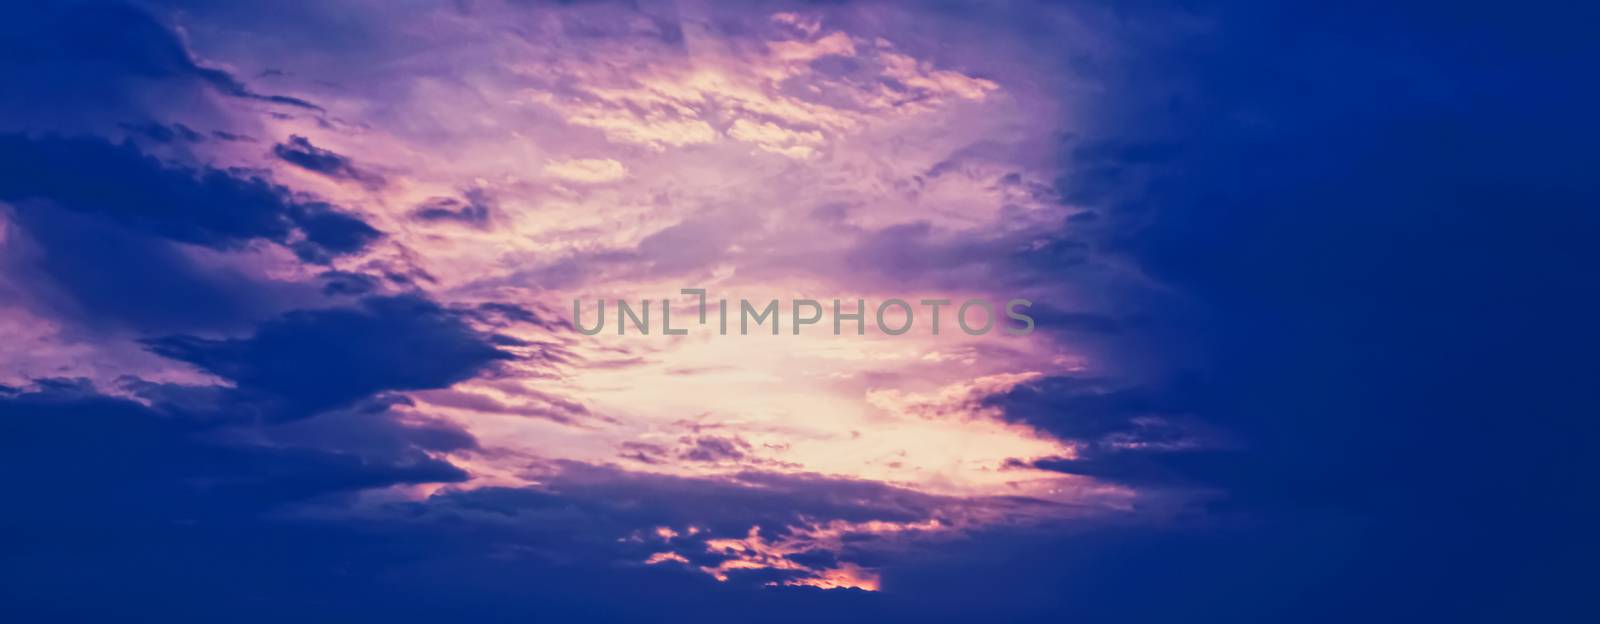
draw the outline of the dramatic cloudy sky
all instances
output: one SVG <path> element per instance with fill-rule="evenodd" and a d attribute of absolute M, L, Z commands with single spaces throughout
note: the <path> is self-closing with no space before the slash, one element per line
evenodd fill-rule
<path fill-rule="evenodd" d="M 1068 621 L 1573 620 L 1592 556 L 1593 390 L 1596 207 L 1591 18 L 1518 8 L 1345 3 L 1323 10 L 1248 3 L 553 2 L 502 0 L 253 2 L 23 2 L 0 17 L 0 497 L 0 611 L 19 621 Z M 705 288 L 712 299 L 820 299 L 828 314 L 793 336 L 784 305 L 781 334 L 717 335 L 679 288 Z M 936 334 L 922 307 L 912 332 L 832 335 L 832 301 L 949 299 Z M 955 327 L 955 304 L 1030 299 L 1034 333 L 969 336 Z M 652 299 L 653 336 L 614 333 L 617 299 Z M 607 331 L 588 337 L 570 327 L 576 298 L 592 324 L 597 300 L 607 300 Z M 663 298 L 687 336 L 659 336 Z"/>

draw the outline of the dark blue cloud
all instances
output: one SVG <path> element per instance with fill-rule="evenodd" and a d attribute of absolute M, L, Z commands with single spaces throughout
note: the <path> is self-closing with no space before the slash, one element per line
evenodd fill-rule
<path fill-rule="evenodd" d="M 117 145 L 100 138 L 0 134 L 0 200 L 10 205 L 7 215 L 15 229 L 0 259 L 31 305 L 94 326 L 119 326 L 148 331 L 212 328 L 236 329 L 309 299 L 306 286 L 260 278 L 233 268 L 202 263 L 175 242 L 224 251 L 238 251 L 263 242 L 285 246 L 306 262 L 322 263 L 367 249 L 381 234 L 360 218 L 323 202 L 298 197 L 288 189 L 251 174 L 207 168 L 193 169 L 164 163 L 129 143 Z"/>
<path fill-rule="evenodd" d="M 0 129 L 26 128 L 83 131 L 86 124 L 105 131 L 120 123 L 145 118 L 165 107 L 210 111 L 203 94 L 212 93 L 318 113 L 322 109 L 300 98 L 259 93 L 228 72 L 196 62 L 176 34 L 143 9 L 120 2 L 87 2 L 10 3 L 0 13 L 0 81 L 12 87 L 0 90 Z"/>
<path fill-rule="evenodd" d="M 298 98 L 256 93 L 228 72 L 198 64 L 172 32 L 141 9 L 119 2 L 68 2 L 13 14 L 15 27 L 42 26 L 45 30 L 7 39 L 8 45 L 0 50 L 10 59 L 32 62 L 66 60 L 107 65 L 133 75 L 156 78 L 185 78 L 197 80 L 227 95 L 316 110 L 321 108 Z"/>
<path fill-rule="evenodd" d="M 318 259 L 360 251 L 381 235 L 360 219 L 323 202 L 300 200 L 285 188 L 258 177 L 210 168 L 193 169 L 167 165 L 129 144 L 116 145 L 100 138 L 33 137 L 17 134 L 0 134 L 0 199 L 17 205 L 20 211 L 61 209 L 97 216 L 158 237 L 220 249 L 236 249 L 258 238 L 292 247 L 303 255 Z M 47 206 L 31 207 L 30 202 L 47 202 Z M 95 184 L 84 184 L 85 177 L 93 178 Z"/>
<path fill-rule="evenodd" d="M 33 307 L 47 311 L 54 317 L 92 327 L 124 327 L 142 331 L 164 331 L 242 328 L 309 294 L 306 289 L 294 284 L 262 279 L 239 271 L 195 261 L 166 240 L 136 232 L 90 215 L 64 210 L 51 206 L 25 206 L 13 212 L 8 243 L 0 252 L 0 265 L 19 290 L 19 295 Z"/>
<path fill-rule="evenodd" d="M 1026 382 L 981 400 L 984 407 L 997 408 L 1001 419 L 1028 427 L 1073 444 L 1074 457 L 1012 458 L 1008 467 L 1029 467 L 1095 478 L 1100 481 L 1137 485 L 1150 491 L 1172 488 L 1195 490 L 1239 485 L 1237 478 L 1249 458 L 1234 447 L 1234 443 L 1195 414 L 1211 407 L 1198 380 L 1185 378 L 1160 386 L 1127 386 L 1100 379 L 1065 376 L 1052 376 Z"/>
<path fill-rule="evenodd" d="M 369 294 L 378 289 L 380 281 L 376 277 L 361 273 L 331 270 L 321 273 L 319 277 L 323 282 L 323 293 L 330 296 L 339 295 L 348 295 L 357 296 Z"/>
<path fill-rule="evenodd" d="M 284 418 L 302 418 L 320 410 L 340 406 L 383 391 L 442 388 L 473 377 L 497 362 L 513 357 L 492 345 L 489 337 L 474 331 L 459 314 L 418 295 L 367 297 L 355 307 L 296 311 L 260 325 L 251 337 L 220 340 L 181 335 L 147 340 L 146 345 L 155 353 L 189 363 L 235 383 L 240 400 L 264 400 Z"/>
<path fill-rule="evenodd" d="M 349 158 L 327 149 L 316 147 L 305 137 L 292 134 L 287 142 L 276 144 L 272 151 L 278 158 L 303 169 L 333 178 L 353 181 L 369 188 L 381 188 L 385 183 L 384 177 L 356 166 Z"/>
<path fill-rule="evenodd" d="M 170 125 L 154 122 L 149 122 L 140 124 L 123 124 L 122 127 L 158 143 L 189 142 L 199 142 L 205 140 L 205 136 L 181 123 L 174 123 Z"/>
<path fill-rule="evenodd" d="M 318 583 L 335 583 L 340 559 L 360 553 L 364 570 L 384 549 L 369 542 L 365 552 L 352 551 L 337 530 L 297 528 L 295 522 L 267 519 L 288 505 L 346 500 L 358 491 L 395 485 L 462 481 L 466 472 L 428 453 L 428 443 L 441 440 L 441 432 L 415 434 L 391 418 L 377 416 L 345 437 L 304 445 L 267 429 L 216 426 L 161 403 L 150 405 L 99 394 L 81 384 L 41 380 L 36 390 L 0 398 L 0 470 L 8 475 L 6 514 L 0 514 L 0 579 L 0 612 L 17 621 L 74 621 L 139 613 L 180 619 L 220 614 L 262 597 L 309 596 Z"/>
<path fill-rule="evenodd" d="M 1065 440 L 1090 441 L 1116 433 L 1126 432 L 1134 427 L 1133 419 L 1170 414 L 1174 410 L 1169 401 L 1144 388 L 1120 388 L 1104 380 L 1057 376 L 1020 384 L 1007 391 L 984 399 L 985 406 L 1001 408 L 1002 417 L 1008 421 L 1026 425 Z"/>
<path fill-rule="evenodd" d="M 324 202 L 301 202 L 294 204 L 288 212 L 289 219 L 297 225 L 304 238 L 290 243 L 290 247 L 302 261 L 327 265 L 336 256 L 358 253 L 383 236 L 380 232 L 358 217 L 342 211 Z"/>
<path fill-rule="evenodd" d="M 3 520 L 7 526 L 29 530 L 90 529 L 110 521 L 123 527 L 152 524 L 250 521 L 254 516 L 282 504 L 387 485 L 462 481 L 466 472 L 424 453 L 425 448 L 409 442 L 389 445 L 378 452 L 356 453 L 295 446 L 226 444 L 207 436 L 216 432 L 216 422 L 187 418 L 185 412 L 102 395 L 88 388 L 45 380 L 39 389 L 0 400 L 0 425 L 5 471 L 13 475 L 49 467 L 49 479 L 22 479 L 7 494 L 20 503 Z"/>
<path fill-rule="evenodd" d="M 1192 303 L 1150 315 L 1148 327 L 1170 338 L 1157 348 L 1207 353 L 1192 413 L 1237 437 L 1238 449 L 1219 453 L 1099 456 L 1045 466 L 1117 479 L 1199 479 L 1226 492 L 1226 511 L 1251 523 L 1205 533 L 1121 532 L 1111 543 L 1078 578 L 1094 578 L 1076 605 L 1101 615 L 1314 621 L 1571 619 L 1584 609 L 1575 581 L 1595 547 L 1574 491 L 1598 467 L 1576 440 L 1593 440 L 1600 405 L 1581 371 L 1596 345 L 1600 292 L 1586 274 L 1599 262 L 1591 242 L 1600 231 L 1596 189 L 1585 172 L 1600 126 L 1585 110 L 1598 100 L 1594 84 L 1570 80 L 1597 57 L 1594 41 L 1577 26 L 1595 16 L 1473 3 L 1442 5 L 1359 3 L 1321 6 L 1244 3 L 1118 6 L 1120 19 L 1158 23 L 1179 14 L 1210 26 L 1194 35 L 1138 38 L 1136 54 L 1111 65 L 1084 58 L 1085 70 L 1106 80 L 1109 98 L 1068 144 L 1075 158 L 1061 177 L 1061 196 L 1096 207 L 1107 244 Z M 1037 387 L 1013 417 L 1071 433 L 1094 433 L 1101 406 L 1079 404 L 1078 389 Z M 1057 579 L 1056 565 L 1026 558 L 1017 562 Z M 1067 558 L 1077 542 L 1050 551 Z"/>
<path fill-rule="evenodd" d="M 445 197 L 436 197 L 428 199 L 412 211 L 412 216 L 418 220 L 430 222 L 456 222 L 481 227 L 487 223 L 493 211 L 493 202 L 486 192 L 479 189 L 471 189 L 463 193 L 463 198 Z"/>

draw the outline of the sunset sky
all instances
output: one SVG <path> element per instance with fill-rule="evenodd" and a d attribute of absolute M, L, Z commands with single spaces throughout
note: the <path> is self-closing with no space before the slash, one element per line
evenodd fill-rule
<path fill-rule="evenodd" d="M 33 2 L 0 9 L 0 447 L 10 502 L 0 514 L 0 612 L 9 621 L 1175 621 L 1558 621 L 1569 619 L 1593 540 L 1576 537 L 1593 460 L 1577 446 L 1594 435 L 1595 395 L 1578 372 L 1593 358 L 1595 290 L 1594 87 L 1569 80 L 1595 46 L 1583 22 L 1472 6 L 1286 8 L 1269 3 L 332 1 L 257 2 Z M 778 333 L 737 331 L 739 301 L 780 301 Z M 894 336 L 876 327 L 875 306 L 893 298 L 914 304 L 912 331 Z M 651 335 L 617 334 L 616 302 L 650 302 Z M 961 332 L 955 308 L 974 298 L 994 305 L 994 331 Z M 866 302 L 865 331 L 833 333 L 833 301 Z M 1024 298 L 1034 331 L 1015 336 L 1006 303 Z M 817 324 L 792 327 L 794 300 L 820 301 Z M 590 326 L 604 300 L 605 330 L 588 336 L 572 327 L 575 300 Z M 712 316 L 700 325 L 697 297 L 680 289 L 705 289 Z M 949 300 L 934 332 L 925 299 Z M 717 300 L 726 299 L 733 331 L 718 332 Z M 662 335 L 663 304 L 686 335 Z"/>

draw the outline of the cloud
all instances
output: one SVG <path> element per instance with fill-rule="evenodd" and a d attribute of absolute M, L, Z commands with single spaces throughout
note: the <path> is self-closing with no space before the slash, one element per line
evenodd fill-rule
<path fill-rule="evenodd" d="M 976 400 L 995 417 L 1008 422 L 1025 425 L 1069 443 L 1071 455 L 1009 459 L 1005 465 L 1012 468 L 1032 468 L 1094 478 L 1103 482 L 1135 485 L 1144 488 L 1173 490 L 1183 488 L 1200 491 L 1234 481 L 1250 461 L 1230 438 L 1194 414 L 1205 404 L 1192 380 L 1179 380 L 1166 386 L 1120 386 L 1101 379 L 1067 376 L 1049 376 L 1026 380 Z"/>
<path fill-rule="evenodd" d="M 149 122 L 142 124 L 123 124 L 124 128 L 137 133 L 157 143 L 190 142 L 199 142 L 205 140 L 205 136 L 181 123 L 175 123 L 168 125 L 155 122 Z"/>
<path fill-rule="evenodd" d="M 433 197 L 423 202 L 411 211 L 411 217 L 426 222 L 453 222 L 478 227 L 486 225 L 492 216 L 494 209 L 494 203 L 486 191 L 479 189 L 470 189 L 462 193 L 462 198 L 448 197 Z"/>
<path fill-rule="evenodd" d="M 378 289 L 380 285 L 378 278 L 367 274 L 345 271 L 330 270 L 323 272 L 317 276 L 323 281 L 323 294 L 332 296 L 337 295 L 359 296 L 369 294 Z"/>
<path fill-rule="evenodd" d="M 728 479 L 702 479 L 633 473 L 606 466 L 565 463 L 542 475 L 540 487 L 492 488 L 453 492 L 382 513 L 400 513 L 426 523 L 460 516 L 517 534 L 540 535 L 582 526 L 588 529 L 564 546 L 548 543 L 532 546 L 534 556 L 563 556 L 558 550 L 569 548 L 614 562 L 679 563 L 720 581 L 744 586 L 783 585 L 877 589 L 874 554 L 906 547 L 908 539 L 947 539 L 961 530 L 971 512 L 959 501 L 928 496 L 880 484 L 819 476 L 745 472 Z"/>
<path fill-rule="evenodd" d="M 211 339 L 182 334 L 144 341 L 152 352 L 191 364 L 234 383 L 240 400 L 266 400 L 280 418 L 301 418 L 387 390 L 421 390 L 447 387 L 483 372 L 494 363 L 512 358 L 511 354 L 494 346 L 489 337 L 474 331 L 459 314 L 417 295 L 367 297 L 353 307 L 295 311 L 259 325 L 249 338 Z"/>
<path fill-rule="evenodd" d="M 999 408 L 1003 419 L 1031 426 L 1066 440 L 1092 440 L 1130 430 L 1136 417 L 1159 416 L 1173 410 L 1148 390 L 1141 388 L 1118 388 L 1102 380 L 1064 376 L 1053 376 L 1019 383 L 1001 392 L 981 399 L 986 406 Z"/>
<path fill-rule="evenodd" d="M 54 124 L 62 120 L 95 121 L 148 107 L 135 86 L 156 82 L 185 83 L 230 97 L 319 112 L 323 109 L 299 97 L 259 93 L 228 72 L 199 62 L 173 31 L 143 10 L 122 2 L 88 2 L 8 6 L 0 31 L 0 75 L 7 83 L 35 85 L 25 100 L 20 91 L 9 90 L 0 100 L 0 108 L 24 118 Z M 41 100 L 70 105 L 54 110 L 36 105 Z"/>
<path fill-rule="evenodd" d="M 125 327 L 143 331 L 163 331 L 208 329 L 237 329 L 273 314 L 293 302 L 307 299 L 308 289 L 299 284 L 268 279 L 231 267 L 202 263 L 165 239 L 147 236 L 85 214 L 58 209 L 54 206 L 24 206 L 14 211 L 7 243 L 0 251 L 0 265 L 26 304 L 59 319 L 69 319 L 90 327 Z"/>
<path fill-rule="evenodd" d="M 792 159 L 807 159 L 827 149 L 833 140 L 889 121 L 898 116 L 926 113 L 955 102 L 981 101 L 1000 88 L 995 82 L 943 68 L 895 50 L 887 40 L 863 41 L 840 29 L 823 33 L 821 21 L 729 11 L 715 38 L 699 37 L 692 58 L 681 53 L 682 41 L 641 43 L 648 48 L 660 48 L 656 54 L 629 53 L 598 71 L 556 66 L 543 73 L 560 88 L 528 90 L 526 98 L 558 111 L 568 123 L 601 131 L 612 142 L 643 146 L 655 152 L 721 143 L 730 138 Z M 595 80 L 595 74 L 622 77 L 618 80 Z"/>
<path fill-rule="evenodd" d="M 355 166 L 349 158 L 329 150 L 317 147 L 305 137 L 297 135 L 291 135 L 287 142 L 274 145 L 272 152 L 278 158 L 305 170 L 315 172 L 331 178 L 354 181 L 369 189 L 377 189 L 383 187 L 386 183 L 385 179 L 380 175 Z"/>
<path fill-rule="evenodd" d="M 248 519 L 280 505 L 319 497 L 397 485 L 462 481 L 467 473 L 445 461 L 429 456 L 425 447 L 409 441 L 390 442 L 358 449 L 329 450 L 330 439 L 317 440 L 321 447 L 290 444 L 240 443 L 251 437 L 226 434 L 215 425 L 241 422 L 232 418 L 190 419 L 160 403 L 149 406 L 127 399 L 103 395 L 81 385 L 41 380 L 36 389 L 0 399 L 0 430 L 4 430 L 2 463 L 8 472 L 30 471 L 45 465 L 54 465 L 51 480 L 26 479 L 10 491 L 15 500 L 27 501 L 5 520 L 8 525 L 35 531 L 72 531 L 69 527 L 94 525 L 111 518 L 124 527 L 186 522 L 213 523 Z M 369 438 L 383 428 L 365 427 L 351 431 L 359 438 Z"/>
<path fill-rule="evenodd" d="M 206 167 L 198 169 L 167 165 L 130 144 L 114 145 L 100 138 L 33 137 L 17 134 L 0 134 L 0 199 L 13 203 L 21 213 L 48 209 L 31 207 L 31 201 L 46 201 L 52 207 L 105 218 L 125 227 L 167 239 L 222 250 L 238 249 L 253 240 L 264 240 L 286 246 L 308 261 L 325 262 L 332 257 L 359 252 L 382 235 L 361 219 L 326 203 L 296 198 L 288 189 L 259 177 Z M 81 184 L 82 176 L 92 171 L 97 183 Z"/>
<path fill-rule="evenodd" d="M 754 122 L 744 119 L 737 119 L 728 130 L 728 135 L 734 139 L 754 143 L 765 150 L 796 158 L 806 158 L 815 153 L 815 148 L 825 141 L 821 132 L 792 130 L 769 122 Z"/>
<path fill-rule="evenodd" d="M 737 436 L 730 437 L 705 435 L 691 438 L 686 437 L 681 441 L 688 447 L 681 451 L 681 456 L 686 460 L 704 462 L 736 461 L 744 458 L 751 448 L 750 444 Z"/>
<path fill-rule="evenodd" d="M 513 394 L 514 400 L 501 400 L 492 394 L 453 389 L 416 392 L 418 398 L 431 407 L 452 409 L 492 416 L 515 415 L 543 419 L 566 425 L 580 425 L 594 416 L 579 402 L 535 391 L 524 391 Z"/>
<path fill-rule="evenodd" d="M 584 183 L 599 183 L 620 180 L 626 175 L 626 168 L 618 161 L 611 159 L 572 159 L 546 163 L 544 170 L 547 174 L 570 181 Z"/>

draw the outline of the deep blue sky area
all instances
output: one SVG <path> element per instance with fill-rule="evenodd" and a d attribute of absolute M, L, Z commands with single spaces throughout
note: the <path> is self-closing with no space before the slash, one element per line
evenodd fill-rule
<path fill-rule="evenodd" d="M 173 15 L 202 22 L 223 3 L 6 5 L 0 16 L 0 215 L 30 246 L 3 251 L 0 297 L 23 301 L 78 336 L 127 335 L 134 350 L 228 380 L 225 387 L 132 380 L 117 394 L 76 379 L 44 378 L 0 389 L 0 621 L 465 622 L 1595 622 L 1596 506 L 1600 320 L 1600 141 L 1599 9 L 1582 3 L 1138 2 L 1069 5 L 1123 26 L 1118 58 L 1053 60 L 1094 75 L 1101 86 L 1074 133 L 1061 137 L 1053 190 L 1066 202 L 1095 206 L 1103 245 L 1187 303 L 1147 311 L 1136 324 L 1144 354 L 1181 353 L 1187 364 L 1165 378 L 1159 401 L 1226 433 L 1226 446 L 1136 458 L 1110 455 L 1061 469 L 1136 487 L 1195 487 L 1221 493 L 1158 521 L 1093 522 L 1054 532 L 1002 525 L 879 561 L 881 592 L 764 586 L 653 566 L 617 564 L 604 553 L 611 536 L 654 524 L 684 499 L 766 517 L 838 503 L 830 484 L 793 478 L 755 494 L 593 469 L 561 490 L 482 489 L 455 495 L 449 509 L 299 506 L 384 486 L 467 482 L 470 470 L 442 457 L 483 443 L 457 429 L 402 427 L 384 417 L 405 392 L 449 387 L 510 361 L 515 339 L 482 328 L 497 311 L 442 304 L 422 292 L 367 292 L 380 270 L 341 272 L 388 235 L 356 213 L 237 170 L 174 174 L 159 160 L 97 131 L 172 105 L 141 86 L 150 76 L 175 76 L 247 105 L 306 112 L 323 104 L 274 94 L 267 81 L 202 65 L 166 30 Z M 330 409 L 341 419 L 310 435 L 361 440 L 360 455 L 234 443 L 218 423 L 301 424 Z M 208 265 L 172 251 L 177 244 L 219 256 L 262 244 L 324 274 L 314 283 L 260 282 L 224 261 Z M 1069 381 L 992 398 L 1014 420 L 1071 438 L 1054 411 L 1077 406 Z M 371 188 L 394 183 L 301 139 L 324 175 Z M 514 517 L 576 518 L 619 498 L 641 502 L 593 521 L 523 531 Z M 987 21 L 990 7 L 942 1 L 915 10 Z M 1045 280 L 1077 270 L 1071 262 L 1033 259 L 1030 269 Z M 1035 41 L 1042 26 L 1011 18 L 995 28 Z M 347 289 L 361 300 L 344 309 L 304 304 Z M 1178 15 L 1204 27 L 1141 29 Z M 180 207 L 229 205 L 227 216 Z"/>

